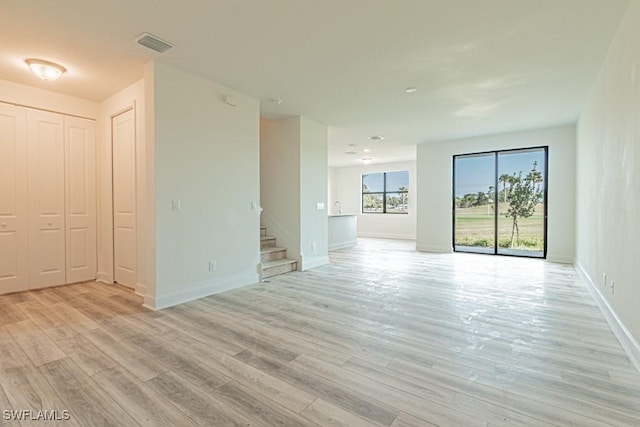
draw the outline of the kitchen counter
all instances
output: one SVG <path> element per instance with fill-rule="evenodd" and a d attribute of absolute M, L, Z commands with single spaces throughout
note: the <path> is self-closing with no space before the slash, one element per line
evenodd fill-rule
<path fill-rule="evenodd" d="M 330 214 L 328 217 L 328 250 L 331 251 L 354 246 L 357 242 L 357 214 Z"/>

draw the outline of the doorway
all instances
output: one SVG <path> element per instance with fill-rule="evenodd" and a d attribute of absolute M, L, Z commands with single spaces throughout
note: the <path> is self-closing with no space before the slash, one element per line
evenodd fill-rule
<path fill-rule="evenodd" d="M 534 147 L 530 148 L 495 151 L 457 155 L 453 157 L 453 251 L 541 258 L 546 258 L 547 216 L 547 175 L 548 147 Z"/>
<path fill-rule="evenodd" d="M 136 282 L 136 268 L 137 264 L 136 255 L 137 242 L 136 237 L 136 141 L 134 108 L 112 117 L 112 165 L 113 193 L 114 281 L 128 287 L 135 288 Z"/>

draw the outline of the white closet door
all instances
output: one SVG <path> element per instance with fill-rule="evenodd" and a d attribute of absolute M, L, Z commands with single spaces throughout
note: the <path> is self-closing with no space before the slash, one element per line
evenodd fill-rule
<path fill-rule="evenodd" d="M 19 291 L 28 289 L 28 250 L 27 205 L 27 176 L 26 111 L 22 108 L 0 103 L 0 294 Z"/>
<path fill-rule="evenodd" d="M 29 226 L 29 288 L 33 289 L 66 283 L 65 264 L 65 198 L 64 194 L 65 186 L 63 127 L 63 116 L 59 114 L 29 109 L 27 115 L 28 168 Z"/>
<path fill-rule="evenodd" d="M 72 283 L 96 279 L 97 262 L 96 227 L 96 183 L 95 125 L 95 121 L 65 116 L 64 121 L 64 135 L 66 160 L 65 165 L 66 245 L 66 283 Z"/>
<path fill-rule="evenodd" d="M 136 158 L 134 109 L 113 117 L 112 121 L 113 165 L 113 203 L 114 225 L 114 278 L 116 282 L 131 287 L 135 287 L 136 281 L 136 190 Z"/>

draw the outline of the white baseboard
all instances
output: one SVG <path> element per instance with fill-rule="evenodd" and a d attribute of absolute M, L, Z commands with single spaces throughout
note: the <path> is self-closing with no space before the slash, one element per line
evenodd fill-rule
<path fill-rule="evenodd" d="M 356 245 L 357 244 L 357 240 L 353 240 L 351 241 L 341 242 L 328 245 L 328 251 L 332 251 L 340 249 L 352 247 Z"/>
<path fill-rule="evenodd" d="M 146 285 L 141 283 L 137 283 L 135 287 L 135 293 L 140 296 L 143 296 L 143 298 L 146 294 Z"/>
<path fill-rule="evenodd" d="M 113 281 L 108 273 L 104 272 L 97 272 L 96 277 L 96 281 L 99 282 L 110 284 L 114 283 L 113 282 Z"/>
<path fill-rule="evenodd" d="M 640 345 L 615 312 L 600 290 L 592 280 L 583 267 L 577 260 L 574 263 L 576 271 L 585 282 L 589 291 L 595 300 L 608 323 L 611 328 L 630 359 L 638 371 L 640 371 Z"/>
<path fill-rule="evenodd" d="M 357 235 L 358 237 L 373 238 L 391 239 L 404 240 L 416 240 L 416 235 L 400 234 L 379 233 L 359 232 L 358 231 Z"/>
<path fill-rule="evenodd" d="M 566 264 L 573 264 L 574 262 L 574 258 L 560 255 L 550 254 L 548 252 L 546 259 L 547 261 L 555 263 Z"/>
<path fill-rule="evenodd" d="M 452 253 L 453 251 L 454 250 L 450 247 L 443 247 L 424 245 L 416 245 L 416 250 L 420 252 L 439 253 Z"/>
<path fill-rule="evenodd" d="M 145 296 L 143 306 L 152 310 L 159 310 L 198 299 L 208 296 L 238 288 L 259 283 L 259 275 L 253 271 L 249 273 L 243 273 L 209 280 L 192 284 L 187 289 L 183 289 L 179 291 L 157 296 Z M 179 286 L 184 288 L 183 283 Z"/>
<path fill-rule="evenodd" d="M 329 263 L 329 256 L 321 256 L 319 257 L 302 257 L 301 267 L 300 271 L 304 271 L 309 269 L 318 267 Z"/>

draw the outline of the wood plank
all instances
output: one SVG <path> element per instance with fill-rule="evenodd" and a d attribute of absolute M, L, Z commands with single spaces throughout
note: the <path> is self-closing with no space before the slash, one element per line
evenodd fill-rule
<path fill-rule="evenodd" d="M 344 427 L 372 427 L 376 425 L 354 414 L 327 402 L 322 399 L 318 398 L 303 411 L 301 415 L 321 426 Z"/>
<path fill-rule="evenodd" d="M 189 382 L 170 372 L 163 374 L 146 382 L 153 390 L 171 402 L 185 414 L 192 418 L 200 425 L 223 426 L 253 426 L 257 425 L 243 415 L 214 397 Z"/>
<path fill-rule="evenodd" d="M 124 369 L 120 368 L 114 368 L 100 373 L 94 376 L 94 380 L 101 387 L 140 425 L 153 427 L 196 426 L 196 422 L 180 411 L 171 403 L 153 391 L 144 383 Z"/>
<path fill-rule="evenodd" d="M 215 396 L 228 405 L 244 415 L 250 418 L 260 425 L 274 425 L 286 427 L 287 426 L 295 427 L 300 426 L 315 426 L 317 424 L 281 406 L 259 393 L 255 392 L 250 388 L 231 381 L 221 387 L 215 392 Z"/>
<path fill-rule="evenodd" d="M 107 355 L 85 337 L 79 335 L 68 339 L 56 341 L 59 348 L 65 352 L 70 359 L 88 375 L 92 376 L 98 373 L 116 366 L 116 362 Z"/>
<path fill-rule="evenodd" d="M 73 419 L 78 421 L 80 425 L 120 426 L 125 425 L 135 425 L 135 421 L 101 388 L 87 375 L 69 359 L 63 359 L 45 364 L 40 368 L 40 372 L 46 377 L 57 395 L 64 401 L 71 412 Z"/>
<path fill-rule="evenodd" d="M 307 407 L 316 397 L 247 364 L 243 363 L 232 357 L 216 350 L 210 346 L 201 343 L 193 345 L 185 349 L 185 353 L 199 361 L 216 369 L 240 384 L 244 385 L 261 394 L 286 408 L 298 413 Z"/>
<path fill-rule="evenodd" d="M 49 337 L 30 320 L 25 320 L 20 322 L 10 324 L 5 326 L 11 334 L 16 342 L 22 349 L 36 367 L 53 361 L 65 358 L 66 354 L 61 350 L 57 346 Z"/>

